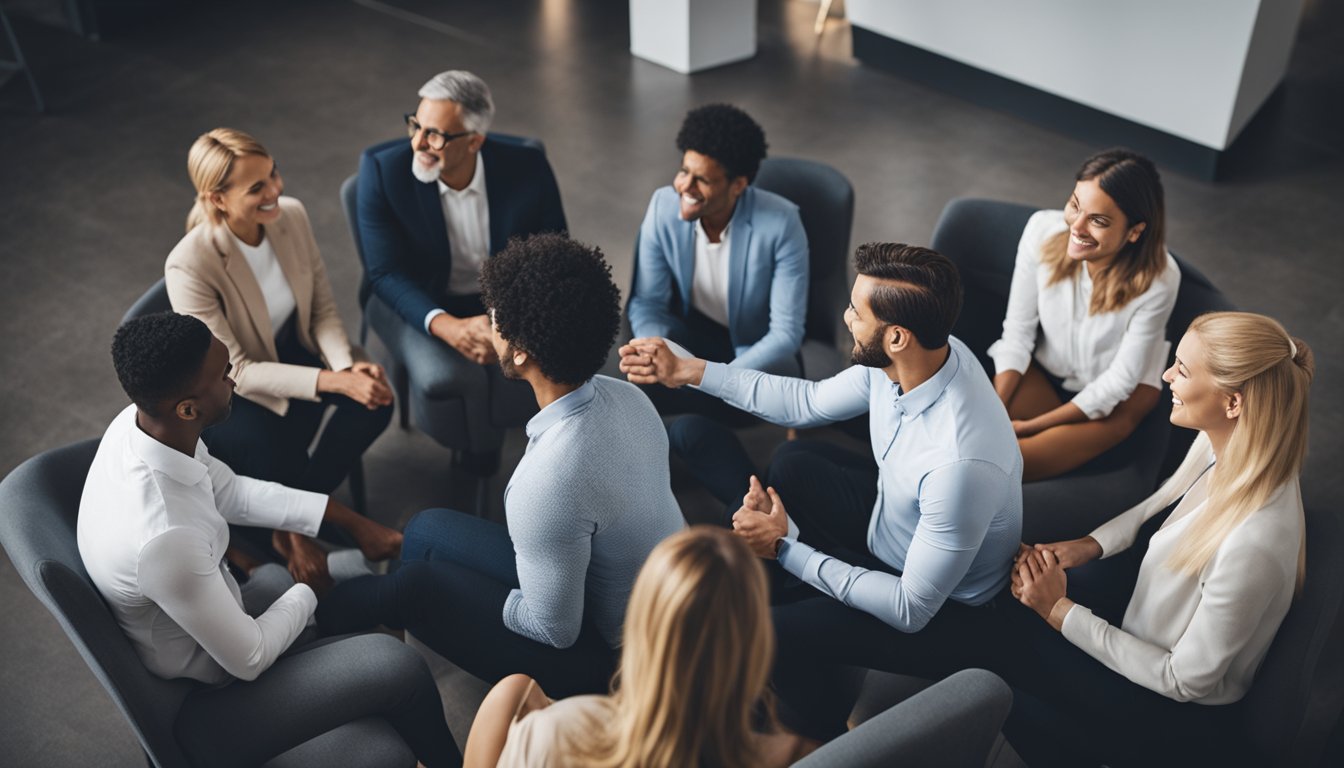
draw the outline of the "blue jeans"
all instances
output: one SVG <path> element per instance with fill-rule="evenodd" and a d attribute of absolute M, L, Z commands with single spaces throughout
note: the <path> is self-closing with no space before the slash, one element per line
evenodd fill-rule
<path fill-rule="evenodd" d="M 503 624 L 503 606 L 511 591 L 519 586 L 511 540 L 505 526 L 452 510 L 432 508 L 417 515 L 406 527 L 401 567 L 388 576 L 363 577 L 338 584 L 319 605 L 317 619 L 324 634 L 341 634 L 381 625 L 405 629 L 430 648 L 472 674 L 491 684 L 514 672 L 535 677 L 548 694 L 555 697 L 606 692 L 618 657 L 615 650 L 608 647 L 594 626 L 586 619 L 576 643 L 562 650 L 515 633 Z"/>

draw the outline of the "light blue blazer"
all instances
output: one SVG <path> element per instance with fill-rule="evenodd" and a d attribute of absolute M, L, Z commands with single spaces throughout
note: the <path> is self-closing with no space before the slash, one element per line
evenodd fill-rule
<path fill-rule="evenodd" d="M 729 335 L 736 354 L 730 366 L 797 375 L 796 355 L 802 343 L 807 306 L 808 274 L 808 245 L 797 206 L 779 195 L 749 186 L 738 199 L 729 229 L 730 257 L 728 292 Z M 691 310 L 691 296 L 694 268 L 696 222 L 679 218 L 679 195 L 669 186 L 655 190 L 640 230 L 634 290 L 627 307 L 634 336 L 671 336 Z"/>

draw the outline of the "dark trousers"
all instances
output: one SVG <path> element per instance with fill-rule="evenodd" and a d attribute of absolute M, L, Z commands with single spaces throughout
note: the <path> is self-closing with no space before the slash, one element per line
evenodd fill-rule
<path fill-rule="evenodd" d="M 1003 731 L 1015 750 L 1030 766 L 1061 766 L 1244 765 L 1248 756 L 1227 753 L 1236 707 L 1180 703 L 1127 680 L 1068 641 L 1030 609 L 1007 597 L 1004 609 L 998 612 L 998 627 L 986 636 L 997 639 L 997 647 L 987 666 L 1014 687 L 1014 706 Z M 1166 513 L 1148 520 L 1131 550 L 1070 570 L 1068 590 L 1069 597 L 1118 627 L 1122 621 L 1148 540 L 1166 518 Z"/>
<path fill-rule="evenodd" d="M 618 654 L 606 644 L 592 623 L 585 619 L 577 642 L 564 650 L 516 634 L 502 623 L 503 606 L 511 590 L 519 587 L 512 545 L 505 526 L 451 510 L 433 509 L 418 514 L 405 529 L 401 567 L 388 576 L 362 577 L 338 584 L 320 604 L 317 613 L 319 627 L 327 634 L 340 634 L 381 625 L 408 630 L 429 647 L 468 672 L 492 684 L 511 673 L 524 673 L 536 679 L 552 697 L 607 692 Z"/>
<path fill-rule="evenodd" d="M 329 494 L 344 480 L 355 463 L 388 425 L 393 409 L 390 405 L 371 410 L 343 395 L 324 394 L 319 402 L 291 399 L 286 413 L 283 417 L 241 396 L 234 396 L 230 418 L 205 430 L 202 438 L 213 456 L 223 461 L 237 474 L 281 483 L 294 488 Z M 276 336 L 278 359 L 283 363 L 319 368 L 324 367 L 322 361 L 299 344 L 291 318 Z M 308 450 L 329 407 L 335 409 L 310 456 Z"/>
<path fill-rule="evenodd" d="M 813 738 L 828 739 L 844 733 L 848 716 L 857 700 L 862 679 L 845 668 L 856 667 L 938 678 L 961 668 L 977 649 L 968 641 L 998 608 L 995 602 L 976 608 L 948 600 L 924 629 L 914 633 L 903 632 L 862 611 L 847 606 L 806 586 L 807 597 L 790 602 L 777 600 L 773 612 L 778 648 L 774 677 L 781 719 L 790 727 Z M 800 540 L 847 563 L 899 576 L 898 571 L 869 552 L 866 535 L 876 499 L 877 469 L 871 457 L 828 444 L 796 440 L 777 450 L 767 476 L 799 529 Z"/>
<path fill-rule="evenodd" d="M 386 634 L 321 639 L 289 651 L 254 681 L 234 681 L 222 687 L 203 687 L 187 696 L 173 726 L 177 740 L 198 766 L 259 765 L 291 748 L 338 727 L 370 716 L 384 719 L 395 729 L 421 763 L 431 767 L 461 765 L 462 758 L 444 719 L 442 702 L 435 682 L 423 658 L 416 651 Z"/>

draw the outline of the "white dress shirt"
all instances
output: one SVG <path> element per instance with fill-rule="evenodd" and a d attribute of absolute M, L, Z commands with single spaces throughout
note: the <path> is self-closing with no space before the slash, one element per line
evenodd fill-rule
<path fill-rule="evenodd" d="M 84 485 L 77 525 L 78 547 L 88 573 L 149 671 L 163 678 L 185 677 L 208 683 L 226 682 L 231 676 L 253 681 L 295 640 L 316 608 L 316 596 L 306 584 L 295 584 L 255 620 L 243 611 L 240 589 L 222 560 L 229 540 L 227 523 L 262 526 L 315 535 L 326 509 L 327 496 L 235 475 L 229 467 L 211 457 L 200 440 L 191 458 L 145 434 L 136 424 L 136 406 L 124 408 L 105 432 Z"/>
<path fill-rule="evenodd" d="M 297 306 L 292 289 L 279 263 L 273 247 L 268 239 L 263 235 L 262 241 L 255 247 L 249 245 L 234 235 L 234 239 L 260 286 L 267 308 L 273 334 L 277 333 L 294 312 Z"/>
<path fill-rule="evenodd" d="M 701 220 L 695 223 L 695 251 L 691 298 L 692 307 L 726 328 L 729 324 L 728 300 L 730 255 L 731 251 L 729 233 L 731 222 L 724 228 L 717 243 L 710 242 Z"/>
<path fill-rule="evenodd" d="M 1019 245 L 1002 337 L 987 350 L 998 373 L 1009 370 L 1025 372 L 1033 357 L 1049 373 L 1062 379 L 1064 388 L 1078 393 L 1071 401 L 1090 419 L 1105 418 L 1142 383 L 1162 389 L 1161 373 L 1167 366 L 1170 348 L 1164 333 L 1178 294 L 1180 271 L 1171 255 L 1166 255 L 1166 267 L 1145 292 L 1118 310 L 1099 314 L 1089 314 L 1093 283 L 1086 267 L 1079 269 L 1073 278 L 1048 285 L 1052 269 L 1041 262 L 1042 245 L 1068 228 L 1061 210 L 1043 210 L 1033 214 L 1025 227 Z"/>
<path fill-rule="evenodd" d="M 1273 493 L 1262 508 L 1253 513 L 1229 534 L 1198 578 L 1173 572 L 1165 565 L 1179 545 L 1192 520 L 1208 512 L 1205 475 L 1150 540 L 1122 626 L 1114 627 L 1082 605 L 1074 605 L 1063 619 L 1063 636 L 1111 669 L 1135 683 L 1175 700 L 1217 705 L 1239 701 L 1246 693 L 1292 603 L 1305 524 L 1299 484 L 1296 477 Z M 1131 546 L 1143 522 L 1171 503 L 1166 486 L 1156 494 L 1090 534 L 1101 544 L 1105 558 Z M 1186 486 L 1190 474 L 1213 460 L 1207 437 L 1201 435 L 1192 447 L 1191 456 L 1172 480 Z"/>
<path fill-rule="evenodd" d="M 479 282 L 482 266 L 490 254 L 490 238 L 489 213 L 483 156 L 478 152 L 473 177 L 467 186 L 461 190 L 454 190 L 440 179 L 436 181 L 438 186 L 451 254 L 451 262 L 447 293 L 451 295 L 471 295 L 480 293 Z M 435 308 L 425 315 L 425 328 L 428 333 L 430 323 L 435 316 L 446 312 L 440 308 Z"/>

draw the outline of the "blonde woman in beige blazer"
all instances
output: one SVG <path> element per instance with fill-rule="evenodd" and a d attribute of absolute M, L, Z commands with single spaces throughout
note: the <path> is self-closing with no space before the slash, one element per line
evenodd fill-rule
<path fill-rule="evenodd" d="M 197 192 L 196 204 L 188 218 L 188 232 L 166 259 L 165 280 L 173 310 L 200 318 L 227 347 L 237 388 L 230 418 L 206 431 L 202 437 L 211 453 L 241 474 L 321 493 L 331 493 L 390 420 L 392 395 L 382 368 L 366 360 L 361 349 L 352 345 L 341 321 L 305 209 L 297 199 L 282 197 L 283 183 L 273 159 L 255 139 L 239 131 L 221 128 L 200 136 L 189 153 L 188 168 Z M 327 410 L 336 408 L 310 456 L 308 450 Z"/>

